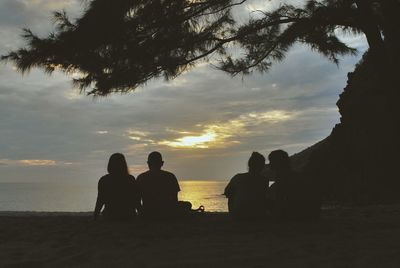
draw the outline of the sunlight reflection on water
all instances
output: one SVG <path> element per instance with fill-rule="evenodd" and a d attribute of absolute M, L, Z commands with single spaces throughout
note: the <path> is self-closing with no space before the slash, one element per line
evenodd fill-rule
<path fill-rule="evenodd" d="M 92 211 L 94 207 L 97 194 L 97 181 L 90 181 L 88 182 L 50 183 L 0 183 L 0 211 L 69 211 L 73 212 L 88 211 Z M 203 204 L 207 211 L 227 211 L 227 200 L 222 194 L 227 182 L 223 181 L 180 181 L 181 192 L 179 194 L 179 200 L 191 201 L 194 209 Z"/>
<path fill-rule="evenodd" d="M 205 206 L 206 211 L 216 211 L 220 212 L 223 211 L 227 211 L 227 199 L 222 195 L 224 191 L 225 186 L 227 185 L 227 181 L 180 181 L 181 191 L 179 197 L 180 200 L 189 201 L 193 204 L 193 208 L 197 208 L 201 205 Z"/>

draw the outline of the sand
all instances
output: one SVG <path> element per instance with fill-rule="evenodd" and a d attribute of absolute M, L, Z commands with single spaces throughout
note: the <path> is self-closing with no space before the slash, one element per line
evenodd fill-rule
<path fill-rule="evenodd" d="M 66 213 L 0 212 L 0 267 L 208 267 L 369 267 L 400 267 L 400 205 L 359 208 L 337 208 L 324 211 L 321 220 L 314 222 L 283 223 L 270 220 L 238 223 L 233 221 L 224 213 L 207 213 L 193 218 L 176 221 L 150 222 L 143 220 L 127 223 L 94 222 L 89 213 Z"/>

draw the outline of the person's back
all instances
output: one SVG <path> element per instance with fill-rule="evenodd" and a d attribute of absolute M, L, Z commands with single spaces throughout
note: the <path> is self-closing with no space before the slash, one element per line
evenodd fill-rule
<path fill-rule="evenodd" d="M 292 219 L 307 219 L 316 218 L 319 216 L 320 206 L 320 201 L 310 180 L 302 174 L 297 173 L 291 168 L 288 154 L 285 151 L 277 150 L 270 153 L 269 157 L 271 169 L 276 173 L 276 182 L 270 187 L 270 193 L 274 196 L 272 212 L 277 218 Z"/>
<path fill-rule="evenodd" d="M 294 172 L 290 172 L 284 177 L 280 177 L 279 179 L 275 179 L 275 182 L 271 186 L 267 194 L 272 197 L 272 205 L 270 208 L 273 215 L 278 218 L 298 218 L 297 213 L 302 213 L 298 207 L 300 203 L 302 192 L 302 186 L 301 181 L 298 174 Z"/>
<path fill-rule="evenodd" d="M 163 164 L 161 154 L 157 152 L 154 152 L 149 155 L 148 160 L 149 170 L 141 174 L 137 178 L 137 182 L 142 202 L 141 214 L 146 217 L 167 217 L 175 213 L 178 205 L 178 200 L 177 195 L 180 190 L 178 182 L 174 174 L 160 169 Z"/>
<path fill-rule="evenodd" d="M 103 215 L 108 219 L 127 219 L 136 215 L 135 210 L 138 204 L 138 190 L 135 182 L 135 178 L 130 175 L 115 175 L 107 174 L 100 179 L 98 186 L 99 198 L 103 201 L 104 205 Z"/>
<path fill-rule="evenodd" d="M 94 214 L 95 220 L 99 216 L 103 207 L 102 215 L 107 219 L 112 220 L 123 220 L 131 218 L 136 215 L 136 211 L 139 206 L 139 194 L 135 179 L 132 175 L 129 174 L 125 158 L 122 154 L 116 153 L 111 156 L 108 165 L 108 174 L 100 178 L 98 185 L 98 194 Z"/>
<path fill-rule="evenodd" d="M 265 158 L 260 154 L 254 152 L 249 160 L 249 172 L 235 175 L 231 180 L 225 189 L 224 193 L 228 199 L 228 203 L 229 213 L 235 218 L 261 218 L 265 216 L 266 212 L 266 194 L 268 187 L 268 179 L 260 173 L 265 164 Z"/>
<path fill-rule="evenodd" d="M 229 212 L 236 218 L 248 218 L 261 217 L 266 211 L 266 192 L 268 188 L 266 178 L 262 176 L 248 173 L 244 173 L 242 174 L 238 174 L 233 177 L 228 185 L 225 190 L 225 195 L 229 198 L 228 203 Z"/>
<path fill-rule="evenodd" d="M 150 170 L 146 172 L 139 175 L 137 179 L 138 184 L 140 191 L 143 204 L 143 215 L 162 215 L 165 213 L 170 213 L 176 207 L 177 203 L 177 194 L 180 189 L 176 177 L 171 173 L 163 170 L 153 171 Z"/>

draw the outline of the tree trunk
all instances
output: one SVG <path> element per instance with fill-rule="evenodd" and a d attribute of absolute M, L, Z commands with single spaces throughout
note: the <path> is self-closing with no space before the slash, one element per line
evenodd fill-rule
<path fill-rule="evenodd" d="M 382 26 L 385 39 L 386 48 L 390 57 L 391 63 L 395 66 L 400 63 L 400 58 L 398 49 L 400 46 L 400 31 L 398 25 L 400 25 L 400 17 L 397 12 L 400 12 L 400 0 L 381 0 L 382 14 Z"/>
<path fill-rule="evenodd" d="M 358 8 L 360 14 L 359 19 L 361 23 L 361 26 L 366 36 L 367 40 L 370 50 L 373 55 L 374 61 L 377 65 L 376 65 L 380 70 L 385 67 L 386 63 L 387 55 L 385 46 L 384 41 L 382 37 L 377 18 L 372 10 L 371 6 L 370 1 L 362 0 L 355 0 L 356 4 Z"/>
<path fill-rule="evenodd" d="M 388 99 L 394 98 L 396 94 L 392 91 L 396 91 L 395 87 L 398 82 L 396 71 L 397 69 L 395 64 L 398 52 L 394 50 L 398 47 L 396 47 L 391 50 L 387 44 L 386 37 L 384 41 L 382 34 L 383 29 L 382 20 L 386 20 L 387 28 L 388 38 L 392 40 L 398 40 L 396 31 L 399 31 L 396 28 L 398 24 L 394 25 L 390 25 L 390 23 L 397 20 L 397 14 L 392 13 L 399 10 L 392 6 L 399 2 L 396 0 L 387 0 L 379 1 L 374 4 L 380 4 L 381 10 L 384 18 L 381 20 L 373 9 L 373 4 L 374 0 L 355 0 L 359 13 L 359 17 L 358 19 L 367 39 L 370 50 L 372 64 L 382 83 L 382 90 L 393 96 Z M 395 10 L 387 11 L 392 15 L 386 18 L 385 9 L 389 9 L 394 8 Z"/>

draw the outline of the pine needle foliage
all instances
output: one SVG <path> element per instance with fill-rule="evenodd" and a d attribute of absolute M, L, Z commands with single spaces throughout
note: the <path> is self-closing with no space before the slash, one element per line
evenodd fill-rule
<path fill-rule="evenodd" d="M 40 38 L 28 29 L 24 29 L 22 37 L 26 39 L 27 46 L 2 56 L 2 60 L 10 60 L 23 74 L 36 66 L 50 73 L 58 69 L 68 74 L 80 74 L 73 81 L 82 91 L 97 96 L 104 96 L 117 92 L 129 92 L 155 78 L 162 77 L 171 80 L 201 61 L 208 61 L 212 55 L 219 55 L 220 61 L 218 68 L 233 75 L 250 73 L 254 70 L 263 72 L 268 71 L 271 65 L 282 60 L 294 43 L 303 43 L 337 64 L 339 56 L 356 53 L 355 49 L 342 42 L 337 35 L 338 29 L 354 34 L 366 33 L 356 1 L 352 0 L 313 0 L 305 1 L 303 6 L 299 7 L 283 3 L 278 8 L 251 19 L 246 23 L 236 23 L 231 10 L 237 6 L 246 4 L 247 0 L 92 0 L 87 2 L 87 6 L 82 16 L 74 22 L 70 20 L 65 11 L 58 11 L 54 13 L 55 30 L 44 38 Z M 237 47 L 245 53 L 240 57 L 229 53 L 231 46 Z M 374 7 L 374 12 L 378 14 L 380 1 L 369 1 Z"/>

